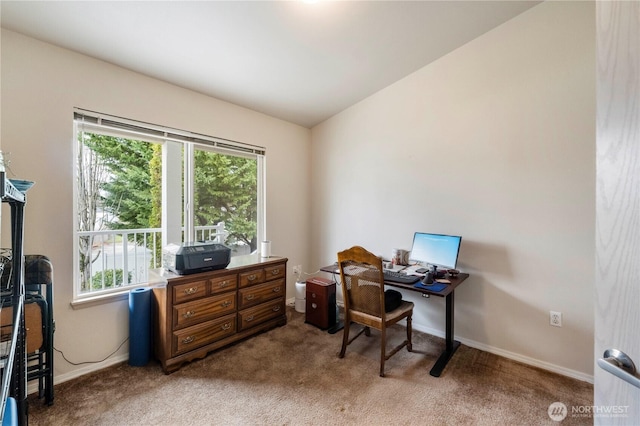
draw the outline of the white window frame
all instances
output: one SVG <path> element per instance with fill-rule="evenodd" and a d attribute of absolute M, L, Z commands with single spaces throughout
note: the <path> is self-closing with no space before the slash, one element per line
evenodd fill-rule
<path fill-rule="evenodd" d="M 74 264 L 73 281 L 73 305 L 93 302 L 100 299 L 126 295 L 132 288 L 146 285 L 141 283 L 118 288 L 86 293 L 80 293 L 79 248 L 79 240 L 77 223 L 78 211 L 77 162 L 77 137 L 80 130 L 162 144 L 163 148 L 162 187 L 162 245 L 165 246 L 170 235 L 175 235 L 176 229 L 182 232 L 182 210 L 178 213 L 180 217 L 176 227 L 176 213 L 166 209 L 172 189 L 167 184 L 169 176 L 166 170 L 167 158 L 171 155 L 169 146 L 172 141 L 175 150 L 181 143 L 185 151 L 184 161 L 185 171 L 191 171 L 189 176 L 185 176 L 185 202 L 183 206 L 185 216 L 185 241 L 193 241 L 194 237 L 193 218 L 189 210 L 193 203 L 193 191 L 194 167 L 193 154 L 198 144 L 210 151 L 222 154 L 256 159 L 258 184 L 257 189 L 257 241 L 266 240 L 266 204 L 265 200 L 266 184 L 266 151 L 264 147 L 234 141 L 137 121 L 81 109 L 74 108 L 74 133 L 73 147 L 74 163 L 73 204 L 74 226 L 73 260 Z"/>

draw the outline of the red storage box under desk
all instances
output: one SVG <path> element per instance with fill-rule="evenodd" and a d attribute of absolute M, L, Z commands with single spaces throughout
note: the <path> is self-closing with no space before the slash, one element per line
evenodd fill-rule
<path fill-rule="evenodd" d="M 322 329 L 326 329 L 335 325 L 336 321 L 336 283 L 330 280 L 318 277 L 314 277 L 306 280 L 306 307 L 305 311 L 306 317 L 306 322 L 316 326 Z"/>

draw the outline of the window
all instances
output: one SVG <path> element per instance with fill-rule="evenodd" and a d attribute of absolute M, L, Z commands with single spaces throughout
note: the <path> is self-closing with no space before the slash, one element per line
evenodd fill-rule
<path fill-rule="evenodd" d="M 75 116 L 76 168 L 75 215 L 76 219 L 74 295 L 76 299 L 120 291 L 124 288 L 147 284 L 148 269 L 162 267 L 162 247 L 169 243 L 212 240 L 226 245 L 232 249 L 232 256 L 253 253 L 264 232 L 263 172 L 264 152 L 263 148 L 76 109 Z"/>
<path fill-rule="evenodd" d="M 257 229 L 257 193 L 258 187 L 257 170 L 257 159 L 240 156 L 223 154 L 206 147 L 196 147 L 195 156 L 193 203 L 193 215 L 197 241 L 208 239 L 208 227 L 212 224 L 224 224 L 224 230 L 227 234 L 226 244 L 234 249 L 235 254 L 248 254 L 256 250 L 258 238 Z"/>

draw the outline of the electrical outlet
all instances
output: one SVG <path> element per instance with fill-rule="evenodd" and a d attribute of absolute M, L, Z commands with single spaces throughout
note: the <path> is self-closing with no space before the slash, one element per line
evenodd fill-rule
<path fill-rule="evenodd" d="M 562 327 L 562 313 L 560 312 L 554 311 L 550 311 L 550 324 L 551 326 Z"/>
<path fill-rule="evenodd" d="M 293 274 L 299 277 L 300 276 L 302 271 L 301 266 L 302 265 L 297 265 L 293 266 Z"/>

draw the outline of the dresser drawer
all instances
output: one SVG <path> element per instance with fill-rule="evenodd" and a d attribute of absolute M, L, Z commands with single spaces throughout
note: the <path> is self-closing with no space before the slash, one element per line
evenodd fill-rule
<path fill-rule="evenodd" d="M 286 264 L 283 263 L 278 265 L 268 266 L 264 268 L 265 274 L 265 281 L 269 281 L 275 279 L 284 278 L 286 271 Z"/>
<path fill-rule="evenodd" d="M 264 269 L 257 269 L 249 271 L 239 274 L 239 287 L 245 287 L 256 284 L 261 283 L 265 281 L 265 273 Z"/>
<path fill-rule="evenodd" d="M 215 294 L 237 289 L 237 274 L 231 274 L 233 275 L 228 275 L 211 279 L 210 282 L 210 294 Z"/>
<path fill-rule="evenodd" d="M 284 298 L 281 298 L 238 312 L 238 327 L 239 331 L 247 329 L 273 318 L 280 316 L 285 314 Z"/>
<path fill-rule="evenodd" d="M 181 330 L 173 332 L 173 339 L 172 346 L 174 355 L 186 352 L 200 347 L 232 335 L 236 332 L 236 319 L 234 313 L 221 318 L 200 324 Z"/>
<path fill-rule="evenodd" d="M 177 305 L 173 306 L 173 325 L 174 329 L 181 328 L 212 319 L 231 313 L 235 312 L 236 308 L 236 296 L 235 292 L 231 292 Z"/>
<path fill-rule="evenodd" d="M 207 288 L 208 280 L 201 280 L 173 286 L 173 303 L 177 304 L 203 297 L 207 295 Z"/>
<path fill-rule="evenodd" d="M 245 288 L 239 290 L 239 296 L 238 303 L 239 309 L 243 309 L 273 299 L 280 297 L 284 297 L 285 293 L 285 283 L 284 279 L 279 279 L 277 280 Z"/>

